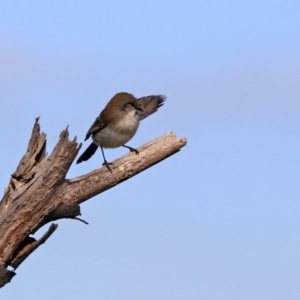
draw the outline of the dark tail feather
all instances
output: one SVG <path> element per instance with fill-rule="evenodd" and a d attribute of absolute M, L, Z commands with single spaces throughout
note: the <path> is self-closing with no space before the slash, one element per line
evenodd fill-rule
<path fill-rule="evenodd" d="M 166 96 L 162 95 L 152 95 L 150 96 L 142 97 L 138 99 L 137 100 L 139 104 L 143 110 L 146 114 L 148 116 L 156 112 L 160 106 L 161 107 L 163 105 L 166 99 Z"/>
<path fill-rule="evenodd" d="M 97 145 L 92 142 L 89 146 L 83 153 L 79 158 L 76 163 L 77 164 L 81 163 L 82 161 L 86 161 L 91 157 L 93 156 L 96 151 L 98 147 Z"/>

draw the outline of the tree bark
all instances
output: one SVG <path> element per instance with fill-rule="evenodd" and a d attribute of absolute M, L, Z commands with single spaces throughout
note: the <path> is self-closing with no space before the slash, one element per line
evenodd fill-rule
<path fill-rule="evenodd" d="M 179 151 L 181 147 L 186 146 L 186 139 L 178 139 L 173 133 L 168 133 L 138 148 L 139 154 L 130 153 L 114 161 L 111 167 L 112 173 L 105 167 L 98 168 L 89 173 L 73 179 L 66 179 L 65 177 L 73 161 L 79 152 L 81 145 L 76 142 L 76 138 L 70 142 L 68 128 L 61 132 L 59 140 L 50 156 L 46 156 L 46 133 L 40 133 L 39 119 L 36 119 L 26 153 L 21 160 L 16 170 L 11 176 L 8 186 L 0 203 L 0 288 L 9 282 L 16 273 L 6 268 L 10 267 L 15 269 L 34 251 L 49 238 L 57 228 L 57 224 L 52 223 L 44 235 L 38 240 L 31 236 L 44 225 L 59 219 L 68 218 L 77 219 L 86 222 L 76 217 L 80 215 L 79 204 L 128 179 Z"/>

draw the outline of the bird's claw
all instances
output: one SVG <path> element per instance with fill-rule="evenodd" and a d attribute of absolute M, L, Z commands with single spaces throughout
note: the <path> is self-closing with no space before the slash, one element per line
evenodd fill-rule
<path fill-rule="evenodd" d="M 130 147 L 128 149 L 131 151 L 129 152 L 133 152 L 138 155 L 139 154 L 138 150 Z"/>
<path fill-rule="evenodd" d="M 106 162 L 108 161 L 104 161 L 102 165 L 103 166 L 105 166 L 112 174 L 112 171 L 110 167 L 110 165 L 114 165 L 111 163 Z"/>

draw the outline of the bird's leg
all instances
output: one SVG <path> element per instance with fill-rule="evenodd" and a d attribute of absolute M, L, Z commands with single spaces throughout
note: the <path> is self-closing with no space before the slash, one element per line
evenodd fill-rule
<path fill-rule="evenodd" d="M 129 152 L 134 152 L 135 154 L 139 154 L 138 150 L 137 150 L 134 148 L 124 145 L 121 145 L 124 147 L 129 149 L 131 151 Z"/>
<path fill-rule="evenodd" d="M 112 174 L 112 171 L 110 167 L 110 165 L 114 165 L 112 163 L 108 163 L 106 160 L 104 153 L 103 148 L 100 146 L 102 153 L 104 161 L 102 165 L 105 166 L 106 166 L 106 167 Z"/>

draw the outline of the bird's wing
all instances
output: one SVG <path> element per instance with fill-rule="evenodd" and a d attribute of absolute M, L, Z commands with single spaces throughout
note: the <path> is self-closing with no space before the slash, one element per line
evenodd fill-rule
<path fill-rule="evenodd" d="M 146 114 L 148 116 L 156 112 L 160 106 L 161 107 L 163 105 L 166 99 L 166 96 L 162 95 L 152 95 L 143 97 L 137 99 L 137 101 L 139 105 L 143 110 Z"/>
<path fill-rule="evenodd" d="M 106 127 L 106 123 L 101 120 L 100 116 L 98 117 L 97 117 L 95 121 L 90 128 L 87 133 L 86 136 L 85 140 L 87 140 L 91 135 L 92 134 L 101 130 Z"/>

